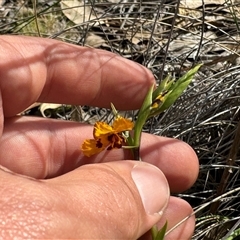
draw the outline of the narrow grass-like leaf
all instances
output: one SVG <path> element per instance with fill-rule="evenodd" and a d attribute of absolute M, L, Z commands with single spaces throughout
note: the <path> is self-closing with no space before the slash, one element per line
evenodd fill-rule
<path fill-rule="evenodd" d="M 152 240 L 154 240 L 157 236 L 158 233 L 158 229 L 156 225 L 154 225 L 151 229 Z"/>
<path fill-rule="evenodd" d="M 167 220 L 163 227 L 159 230 L 158 231 L 157 226 L 153 226 L 151 230 L 152 236 L 152 240 L 164 240 L 165 235 L 167 228 Z"/>
<path fill-rule="evenodd" d="M 230 240 L 239 239 L 240 233 L 240 228 L 239 228 L 235 230 L 234 230 L 229 237 L 225 238 L 222 239 L 226 240 Z"/>

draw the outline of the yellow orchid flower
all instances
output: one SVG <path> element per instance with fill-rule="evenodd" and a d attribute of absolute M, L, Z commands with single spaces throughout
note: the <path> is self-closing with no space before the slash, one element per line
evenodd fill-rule
<path fill-rule="evenodd" d="M 112 125 L 113 126 L 111 126 L 104 122 L 95 122 L 93 134 L 94 139 L 88 139 L 83 142 L 81 149 L 82 151 L 85 156 L 89 157 L 102 151 L 106 149 L 110 150 L 114 148 L 121 148 L 123 144 L 123 143 L 127 142 L 123 134 L 125 131 L 129 131 L 133 129 L 134 125 L 133 122 L 128 119 L 124 118 L 120 116 L 117 116 Z"/>

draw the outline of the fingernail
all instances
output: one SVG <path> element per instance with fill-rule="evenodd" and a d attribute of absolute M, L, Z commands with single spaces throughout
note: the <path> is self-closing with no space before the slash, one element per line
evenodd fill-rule
<path fill-rule="evenodd" d="M 162 212 L 165 208 L 168 202 L 169 196 L 170 195 L 168 183 L 163 173 L 156 167 L 152 165 L 143 162 L 139 162 L 139 163 L 135 165 L 131 172 L 132 178 L 136 185 L 140 195 L 144 207 L 147 214 L 153 215 L 157 213 L 162 214 Z"/>

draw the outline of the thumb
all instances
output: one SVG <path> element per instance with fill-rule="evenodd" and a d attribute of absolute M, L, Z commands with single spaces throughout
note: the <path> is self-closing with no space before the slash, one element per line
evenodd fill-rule
<path fill-rule="evenodd" d="M 161 218 L 161 214 L 167 204 L 169 197 L 169 188 L 165 177 L 159 169 L 152 165 L 143 162 L 129 161 L 119 161 L 106 163 L 85 165 L 66 174 L 52 179 L 44 180 L 38 180 L 9 172 L 1 168 L 0 175 L 3 188 L 1 192 L 0 206 L 4 206 L 0 212 L 0 227 L 1 231 L 0 236 L 6 239 L 11 238 L 60 239 L 136 239 L 152 227 Z"/>
<path fill-rule="evenodd" d="M 56 191 L 62 193 L 59 195 L 67 199 L 63 202 L 60 198 L 55 200 L 60 201 L 56 206 L 60 203 L 62 209 L 64 210 L 65 218 L 58 217 L 59 228 L 62 229 L 61 234 L 66 233 L 65 237 L 87 239 L 136 239 L 151 228 L 155 224 L 160 220 L 162 212 L 168 203 L 169 195 L 169 189 L 167 181 L 164 175 L 159 169 L 154 166 L 144 162 L 128 161 L 118 161 L 106 163 L 85 165 L 63 176 L 50 180 L 50 183 L 53 184 Z M 66 218 L 71 224 L 71 230 L 67 229 Z M 56 213 L 59 210 L 55 209 Z"/>

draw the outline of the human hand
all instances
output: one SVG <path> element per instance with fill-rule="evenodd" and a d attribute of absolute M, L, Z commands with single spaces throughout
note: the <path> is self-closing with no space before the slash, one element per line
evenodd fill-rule
<path fill-rule="evenodd" d="M 112 101 L 118 110 L 139 108 L 149 88 L 154 81 L 152 74 L 142 66 L 105 51 L 79 47 L 49 39 L 13 36 L 0 36 L 0 81 L 1 99 L 0 130 L 1 134 L 0 147 L 1 180 L 0 217 L 0 231 L 2 239 L 23 238 L 64 238 L 87 239 L 137 239 L 158 222 L 163 225 L 167 219 L 169 229 L 192 212 L 192 208 L 183 200 L 169 196 L 168 184 L 172 192 L 180 192 L 190 187 L 196 179 L 198 171 L 198 162 L 194 151 L 186 144 L 178 140 L 143 134 L 141 146 L 141 157 L 144 162 L 120 160 L 132 158 L 121 149 L 102 153 L 90 158 L 84 157 L 79 149 L 82 142 L 92 136 L 92 126 L 58 120 L 20 116 L 15 115 L 35 102 L 50 102 L 108 107 Z M 194 229 L 194 218 L 192 217 L 170 234 L 166 239 L 189 239 Z M 165 210 L 162 215 L 156 213 Z M 147 234 L 142 237 L 147 240 Z"/>

